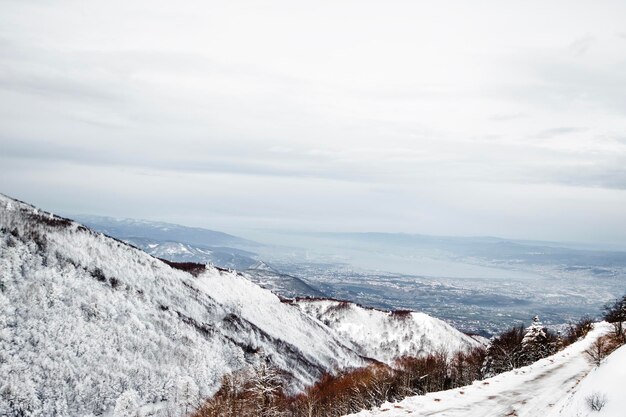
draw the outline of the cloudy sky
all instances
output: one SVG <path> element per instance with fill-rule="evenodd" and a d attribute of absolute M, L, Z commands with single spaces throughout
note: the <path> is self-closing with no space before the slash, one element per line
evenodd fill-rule
<path fill-rule="evenodd" d="M 378 231 L 463 235 L 481 235 L 626 244 L 626 3 L 622 1 L 377 1 L 279 2 L 22 0 L 0 2 L 0 191 L 55 211 L 157 219 L 239 233 L 258 228 L 293 230 Z"/>

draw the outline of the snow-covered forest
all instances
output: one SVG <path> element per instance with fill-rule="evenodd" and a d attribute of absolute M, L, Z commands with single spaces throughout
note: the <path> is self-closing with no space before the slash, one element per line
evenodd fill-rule
<path fill-rule="evenodd" d="M 180 384 L 194 385 L 194 404 L 216 392 L 223 375 L 264 361 L 282 370 L 291 390 L 298 390 L 315 381 L 324 373 L 362 365 L 365 361 L 328 328 L 236 274 L 208 268 L 198 277 L 175 269 L 139 250 L 66 220 L 5 197 L 0 197 L 0 312 L 0 415 L 52 416 L 101 414 L 112 410 L 118 398 L 128 391 L 134 391 L 139 405 L 151 404 L 166 409 L 180 402 Z"/>
<path fill-rule="evenodd" d="M 67 416 L 96 415 L 133 409 L 149 415 L 182 415 L 199 406 L 222 386 L 224 375 L 254 373 L 259 367 L 267 366 L 279 372 L 284 393 L 297 394 L 323 377 L 358 368 L 372 362 L 365 354 L 391 361 L 394 355 L 380 356 L 384 346 L 399 343 L 400 333 L 391 331 L 365 347 L 362 338 L 335 330 L 294 304 L 286 302 L 234 272 L 223 271 L 208 266 L 188 272 L 177 269 L 127 244 L 94 232 L 74 222 L 37 209 L 24 203 L 2 196 L 0 200 L 0 309 L 0 416 Z M 440 337 L 455 348 L 464 349 L 476 344 L 473 340 L 435 319 L 424 316 L 413 330 L 417 344 Z M 390 313 L 378 312 L 392 331 L 394 320 L 404 321 L 401 316 L 389 321 Z M 429 353 L 428 349 L 420 348 L 413 353 Z M 445 328 L 446 332 L 438 336 L 437 328 Z"/>

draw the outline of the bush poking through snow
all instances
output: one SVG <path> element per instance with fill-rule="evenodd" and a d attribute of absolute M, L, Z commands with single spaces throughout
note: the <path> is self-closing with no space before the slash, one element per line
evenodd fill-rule
<path fill-rule="evenodd" d="M 607 403 L 607 399 L 606 395 L 596 392 L 595 392 L 585 398 L 588 407 L 593 411 L 601 411 L 606 404 Z"/>

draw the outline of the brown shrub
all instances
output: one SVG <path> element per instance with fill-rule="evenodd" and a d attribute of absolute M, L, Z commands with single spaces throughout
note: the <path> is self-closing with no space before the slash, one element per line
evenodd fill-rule
<path fill-rule="evenodd" d="M 408 396 L 466 385 L 480 378 L 480 369 L 485 353 L 484 349 L 476 349 L 467 353 L 459 352 L 450 359 L 443 353 L 432 354 L 422 358 L 406 357 L 399 359 L 393 368 L 381 363 L 373 363 L 366 367 L 356 369 L 335 375 L 325 374 L 317 383 L 298 395 L 286 396 L 281 387 L 264 391 L 266 396 L 253 395 L 258 391 L 251 387 L 258 386 L 258 376 L 241 373 L 225 377 L 220 391 L 199 410 L 195 417 L 242 416 L 336 417 L 380 405 L 386 401 L 396 401 Z"/>
<path fill-rule="evenodd" d="M 392 317 L 397 318 L 410 318 L 411 316 L 412 310 L 400 309 L 398 310 L 392 310 L 390 313 Z"/>
<path fill-rule="evenodd" d="M 610 334 L 601 337 L 596 340 L 585 352 L 592 364 L 599 366 L 604 359 L 620 346 L 623 344 L 621 337 L 614 334 Z"/>
<path fill-rule="evenodd" d="M 175 262 L 160 258 L 156 258 L 177 270 L 178 269 L 187 272 L 196 277 L 200 275 L 204 271 L 206 270 L 206 266 L 203 264 L 191 262 Z"/>

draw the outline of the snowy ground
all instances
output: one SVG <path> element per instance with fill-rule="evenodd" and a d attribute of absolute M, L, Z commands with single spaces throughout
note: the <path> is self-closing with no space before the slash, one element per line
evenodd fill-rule
<path fill-rule="evenodd" d="M 594 416 L 603 417 L 622 417 L 626 415 L 626 346 L 623 346 L 608 357 L 606 361 L 599 367 L 592 370 L 576 389 L 572 396 L 566 399 L 561 407 L 557 408 L 557 412 L 549 416 L 580 417 Z M 603 398 L 606 402 L 605 406 L 599 411 L 591 411 L 587 403 L 587 399 L 594 394 L 599 398 Z"/>
<path fill-rule="evenodd" d="M 380 416 L 391 417 L 412 415 L 416 416 L 465 417 L 512 416 L 525 417 L 549 416 L 553 417 L 560 416 L 575 417 L 587 415 L 588 408 L 583 409 L 579 397 L 585 398 L 583 390 L 587 383 L 579 384 L 593 368 L 584 351 L 600 336 L 612 330 L 608 323 L 598 323 L 584 340 L 576 342 L 557 354 L 529 366 L 498 375 L 483 381 L 476 381 L 473 385 L 452 390 L 408 398 L 398 403 L 385 403 L 380 408 L 369 411 L 363 411 L 352 416 Z M 626 360 L 626 353 L 622 347 L 617 358 L 610 357 L 609 361 L 623 364 Z M 601 374 L 605 372 L 615 374 L 611 378 L 617 378 L 617 373 L 608 367 L 604 365 L 590 375 L 590 379 L 596 373 Z M 612 384 L 613 391 L 607 390 L 607 394 L 614 395 L 614 389 L 621 389 L 622 395 L 626 392 L 622 385 Z M 625 416 L 623 407 L 620 414 L 591 414 L 601 416 Z M 622 366 L 620 371 L 623 377 L 626 367 Z"/>

